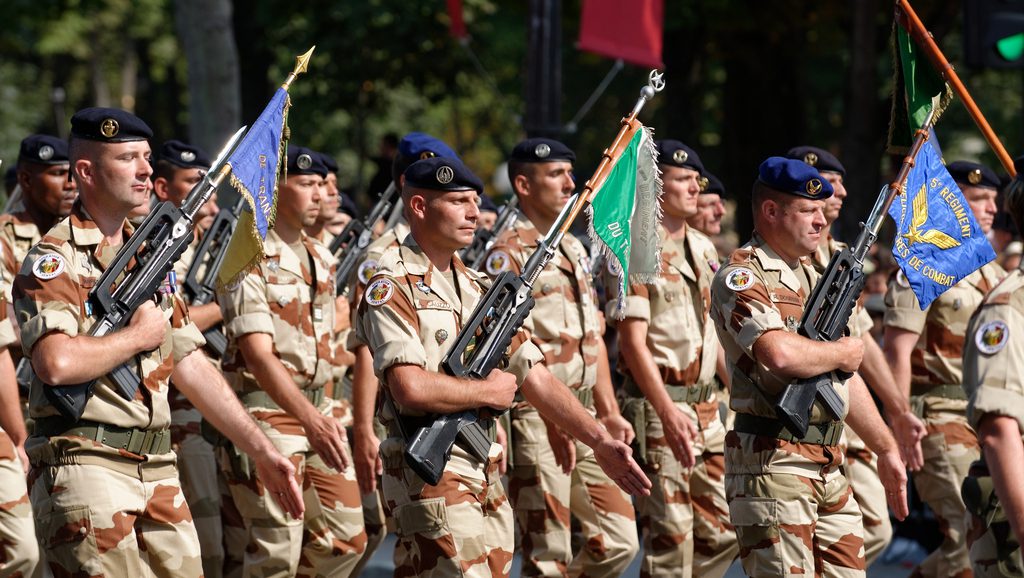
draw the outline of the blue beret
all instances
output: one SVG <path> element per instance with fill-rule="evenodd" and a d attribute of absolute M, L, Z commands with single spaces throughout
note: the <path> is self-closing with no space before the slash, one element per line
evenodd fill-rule
<path fill-rule="evenodd" d="M 339 170 L 339 166 L 335 159 L 326 153 L 320 152 L 319 154 L 323 163 L 327 168 L 327 172 L 337 174 Z"/>
<path fill-rule="evenodd" d="M 359 211 L 357 205 L 349 195 L 345 193 L 339 193 L 339 211 L 349 215 L 354 219 L 359 218 Z"/>
<path fill-rule="evenodd" d="M 488 212 L 497 213 L 498 209 L 496 205 L 492 199 L 487 195 L 480 195 L 480 201 L 479 210 L 482 212 Z"/>
<path fill-rule="evenodd" d="M 796 160 L 773 156 L 764 161 L 760 166 L 758 181 L 773 190 L 814 200 L 823 200 L 831 197 L 834 191 L 830 183 L 822 177 L 817 170 L 801 160 Z"/>
<path fill-rule="evenodd" d="M 811 146 L 799 146 L 791 149 L 787 152 L 786 156 L 791 159 L 800 160 L 822 172 L 835 172 L 845 177 L 846 173 L 845 167 L 841 163 L 834 155 L 823 149 Z"/>
<path fill-rule="evenodd" d="M 423 189 L 439 191 L 459 191 L 474 190 L 479 194 L 483 194 L 483 182 L 457 158 L 433 157 L 414 162 L 405 171 L 405 185 Z"/>
<path fill-rule="evenodd" d="M 67 141 L 54 136 L 42 134 L 33 134 L 22 140 L 19 151 L 18 161 L 49 165 L 69 163 Z"/>
<path fill-rule="evenodd" d="M 566 161 L 575 164 L 576 156 L 569 147 L 557 140 L 546 138 L 531 138 L 518 143 L 513 149 L 509 160 L 521 162 L 543 162 Z"/>
<path fill-rule="evenodd" d="M 325 178 L 328 172 L 327 167 L 324 163 L 320 154 L 308 148 L 294 145 L 288 145 L 287 158 L 287 171 L 288 175 L 308 175 L 315 174 Z"/>
<path fill-rule="evenodd" d="M 979 163 L 967 161 L 954 161 L 945 167 L 957 183 L 968 184 L 973 186 L 999 188 L 1001 183 L 997 174 L 991 169 L 986 166 Z"/>
<path fill-rule="evenodd" d="M 200 148 L 183 142 L 178 140 L 169 140 L 162 145 L 158 159 L 182 168 L 189 168 L 210 169 L 212 162 L 206 152 Z"/>
<path fill-rule="evenodd" d="M 702 194 L 707 193 L 713 193 L 718 194 L 721 196 L 725 196 L 725 190 L 724 185 L 719 178 L 709 172 L 705 172 L 708 181 L 707 185 L 701 192 Z"/>
<path fill-rule="evenodd" d="M 677 140 L 665 139 L 656 142 L 659 155 L 658 163 L 667 165 L 690 169 L 698 172 L 705 177 L 706 170 L 698 154 L 691 148 Z"/>
<path fill-rule="evenodd" d="M 77 111 L 71 118 L 71 136 L 75 138 L 109 143 L 130 142 L 150 139 L 153 135 L 152 131 L 146 123 L 133 114 L 123 110 L 113 108 L 93 107 Z"/>
<path fill-rule="evenodd" d="M 411 164 L 419 160 L 432 157 L 458 158 L 457 154 L 444 142 L 428 134 L 419 132 L 410 132 L 399 141 L 398 150 L 392 162 L 392 178 L 397 187 L 399 178 Z"/>

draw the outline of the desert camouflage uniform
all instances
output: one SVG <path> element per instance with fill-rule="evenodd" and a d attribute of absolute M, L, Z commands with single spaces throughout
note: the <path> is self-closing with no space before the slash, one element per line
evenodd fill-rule
<path fill-rule="evenodd" d="M 389 434 L 379 448 L 384 467 L 381 486 L 385 510 L 395 522 L 398 539 L 395 555 L 397 576 L 508 576 L 513 558 L 513 516 L 498 471 L 503 452 L 498 444 L 492 442 L 486 464 L 478 460 L 457 444 L 452 450 L 451 457 L 437 486 L 428 485 L 406 465 L 404 455 L 405 443 L 399 432 L 398 418 L 414 420 L 423 414 L 397 405 L 382 384 L 383 399 L 378 415 Z M 410 234 L 401 246 L 388 252 L 380 259 L 378 272 L 371 281 L 359 310 L 358 338 L 369 346 L 373 354 L 375 372 L 383 385 L 386 370 L 397 364 L 419 365 L 429 372 L 440 372 L 440 362 L 486 289 L 486 278 L 464 266 L 454 255 L 450 280 L 433 266 Z M 522 330 L 513 340 L 509 369 L 521 383 L 532 366 L 544 357 L 529 340 L 528 332 Z"/>
<path fill-rule="evenodd" d="M 29 251 L 41 238 L 41 233 L 27 211 L 22 208 L 17 212 L 0 214 L 0 262 L 6 282 L 3 287 L 4 297 L 8 303 L 12 303 L 12 295 L 13 281 L 20 271 L 25 258 Z M 18 364 L 22 356 L 20 344 L 11 347 L 12 360 Z M 19 389 L 22 397 L 23 411 L 27 413 L 27 400 L 25 396 L 25 389 L 28 384 L 19 384 Z M 27 421 L 29 428 L 32 421 Z"/>
<path fill-rule="evenodd" d="M 830 421 L 820 402 L 816 402 L 811 414 L 808 443 L 746 432 L 765 431 L 769 424 L 777 424 L 773 405 L 789 381 L 777 377 L 755 359 L 752 346 L 766 332 L 776 330 L 795 332 L 803 313 L 804 304 L 818 276 L 808 258 L 802 258 L 796 269 L 792 269 L 755 233 L 752 241 L 732 254 L 728 264 L 719 270 L 712 285 L 712 313 L 731 374 L 731 406 L 737 413 L 735 428 L 727 433 L 725 444 L 726 484 L 731 520 L 736 529 L 744 571 L 750 576 L 776 576 L 811 573 L 842 576 L 863 576 L 865 567 L 861 513 L 843 469 L 844 453 L 839 441 L 843 421 Z M 848 399 L 847 383 L 833 379 L 833 387 L 844 402 Z M 787 436 L 784 429 L 777 435 Z"/>
<path fill-rule="evenodd" d="M 620 352 L 618 366 L 625 377 L 623 411 L 642 440 L 640 446 L 645 472 L 654 484 L 650 497 L 639 497 L 636 502 L 644 537 L 643 576 L 723 576 L 739 552 L 735 532 L 730 522 L 724 482 L 724 445 L 726 432 L 719 413 L 715 376 L 719 343 L 713 323 L 709 318 L 711 284 L 718 255 L 709 238 L 689 226 L 684 239 L 671 239 L 661 227 L 661 277 L 651 284 L 631 284 L 627 291 L 624 316 L 648 323 L 647 346 L 675 405 L 701 432 L 694 440 L 695 466 L 687 471 L 673 455 L 653 405 L 645 399 Z M 617 302 L 617 288 L 611 284 L 609 309 Z"/>
<path fill-rule="evenodd" d="M 971 463 L 979 458 L 980 450 L 976 434 L 966 420 L 967 403 L 962 387 L 962 354 L 968 321 L 985 296 L 1006 273 L 996 264 L 991 262 L 970 275 L 935 299 L 924 312 L 901 271 L 890 280 L 886 297 L 885 325 L 920 334 L 911 356 L 911 404 L 926 423 L 928 435 L 920 441 L 925 461 L 923 468 L 912 475 L 915 487 L 923 501 L 929 505 L 938 520 L 944 539 L 939 549 L 931 553 L 915 570 L 914 575 L 947 577 L 970 576 L 971 572 L 965 535 L 966 513 L 960 490 Z"/>
<path fill-rule="evenodd" d="M 576 441 L 576 468 L 567 476 L 555 462 L 544 422 L 533 405 L 519 398 L 511 411 L 511 440 L 512 466 L 509 477 L 509 489 L 522 548 L 524 576 L 618 576 L 624 571 L 639 550 L 632 500 L 599 468 L 591 449 Z M 557 248 L 556 255 L 533 284 L 536 303 L 527 322 L 533 341 L 544 355 L 547 368 L 570 389 L 594 416 L 593 389 L 597 381 L 597 360 L 601 328 L 590 279 L 591 271 L 586 251 L 579 239 L 567 234 Z M 484 262 L 487 273 L 494 276 L 508 269 L 518 274 L 536 248 L 542 233 L 521 213 L 513 228 L 499 236 Z M 580 522 L 584 543 L 578 555 L 572 556 L 570 513 Z"/>
<path fill-rule="evenodd" d="M 202 573 L 199 544 L 178 478 L 175 454 L 170 451 L 170 410 L 167 399 L 168 378 L 177 362 L 203 345 L 203 337 L 189 320 L 184 304 L 165 283 L 158 304 L 169 324 L 163 344 L 151 353 L 137 355 L 128 365 L 141 369 L 142 385 L 131 402 L 122 399 L 106 375 L 96 382 L 93 398 L 87 402 L 81 422 L 73 423 L 60 416 L 43 394 L 44 384 L 36 377 L 30 387 L 30 412 L 37 429 L 26 445 L 33 467 L 30 483 L 37 533 L 53 575 L 170 576 L 197 576 Z M 15 283 L 14 296 L 25 354 L 29 356 L 38 339 L 53 331 L 84 336 L 95 321 L 86 302 L 87 294 L 118 251 L 106 243 L 101 232 L 79 202 L 68 217 L 57 224 L 29 254 Z M 122 237 L 128 238 L 132 227 L 126 222 Z M 112 445 L 95 440 L 98 436 Z"/>
<path fill-rule="evenodd" d="M 1024 327 L 1024 270 L 1018 268 L 985 297 L 984 301 L 970 321 L 965 337 L 963 385 L 968 397 L 967 417 L 971 426 L 976 428 L 984 415 L 995 414 L 1016 419 L 1020 428 L 1024 432 L 1024 341 L 1020 332 Z M 970 550 L 969 555 L 974 574 L 978 577 L 1004 577 L 1024 575 L 1019 537 L 1014 537 L 1001 507 L 990 523 L 975 513 L 969 517 L 967 538 Z M 981 512 L 988 518 L 989 512 Z"/>
<path fill-rule="evenodd" d="M 274 501 L 265 499 L 263 485 L 241 456 L 233 455 L 231 448 L 220 448 L 220 459 L 234 503 L 245 522 L 248 537 L 244 575 L 285 574 L 303 576 L 348 576 L 364 550 L 365 542 L 359 496 L 353 467 L 340 473 L 327 466 L 311 446 L 298 419 L 284 412 L 257 383 L 236 344 L 239 337 L 251 333 L 266 333 L 272 337 L 274 352 L 291 376 L 294 384 L 324 415 L 332 415 L 332 401 L 324 396 L 324 388 L 331 379 L 335 289 L 332 256 L 303 233 L 299 247 L 285 245 L 273 230 L 267 235 L 264 260 L 234 288 L 220 294 L 218 300 L 224 313 L 224 326 L 229 343 L 223 364 L 226 377 L 253 418 L 281 453 L 291 459 L 297 468 L 306 510 L 302 519 L 293 519 Z"/>
<path fill-rule="evenodd" d="M 877 468 L 877 455 L 869 449 L 860 437 L 850 428 L 845 428 L 841 443 L 846 449 L 846 474 L 861 510 L 864 528 L 864 542 L 866 566 L 870 566 L 885 550 L 892 538 L 892 525 L 890 520 L 884 487 L 881 483 Z M 848 246 L 829 237 L 827 246 L 819 246 L 812 255 L 812 263 L 819 274 L 823 273 L 832 257 Z M 858 304 L 849 324 L 851 337 L 861 337 L 869 335 L 874 323 L 866 310 Z"/>

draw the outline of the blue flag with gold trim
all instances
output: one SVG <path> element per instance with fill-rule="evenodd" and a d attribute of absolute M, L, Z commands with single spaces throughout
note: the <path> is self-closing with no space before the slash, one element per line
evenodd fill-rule
<path fill-rule="evenodd" d="M 923 310 L 938 296 L 987 263 L 995 259 L 996 255 L 959 188 L 947 170 L 930 142 L 926 141 L 917 155 L 916 162 L 906 181 L 905 193 L 898 196 L 889 209 L 889 214 L 898 226 L 893 246 L 893 254 Z"/>

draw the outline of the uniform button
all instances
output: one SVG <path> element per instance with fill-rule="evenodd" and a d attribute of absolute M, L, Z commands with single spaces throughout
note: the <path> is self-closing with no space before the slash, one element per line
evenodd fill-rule
<path fill-rule="evenodd" d="M 659 463 L 655 463 L 651 466 L 654 471 L 659 471 L 660 469 L 660 465 Z"/>
<path fill-rule="evenodd" d="M 79 533 L 82 535 L 86 535 L 88 531 L 86 527 L 84 526 L 79 529 Z"/>

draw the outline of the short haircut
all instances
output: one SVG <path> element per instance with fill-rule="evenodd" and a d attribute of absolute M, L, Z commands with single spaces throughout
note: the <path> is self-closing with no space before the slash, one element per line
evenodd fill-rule
<path fill-rule="evenodd" d="M 538 163 L 513 160 L 508 162 L 508 166 L 507 167 L 509 180 L 515 193 L 515 180 L 517 176 L 522 175 L 526 176 L 528 178 L 532 178 L 535 174 L 533 169 Z"/>
<path fill-rule="evenodd" d="M 1004 206 L 1005 210 L 1013 220 L 1017 227 L 1018 231 L 1024 231 L 1024 182 L 1018 177 L 1013 180 L 1007 188 L 1005 193 Z"/>
<path fill-rule="evenodd" d="M 150 179 L 154 181 L 159 178 L 163 178 L 169 181 L 173 179 L 178 170 L 183 170 L 183 168 L 165 160 L 158 160 L 155 165 L 153 174 Z"/>

